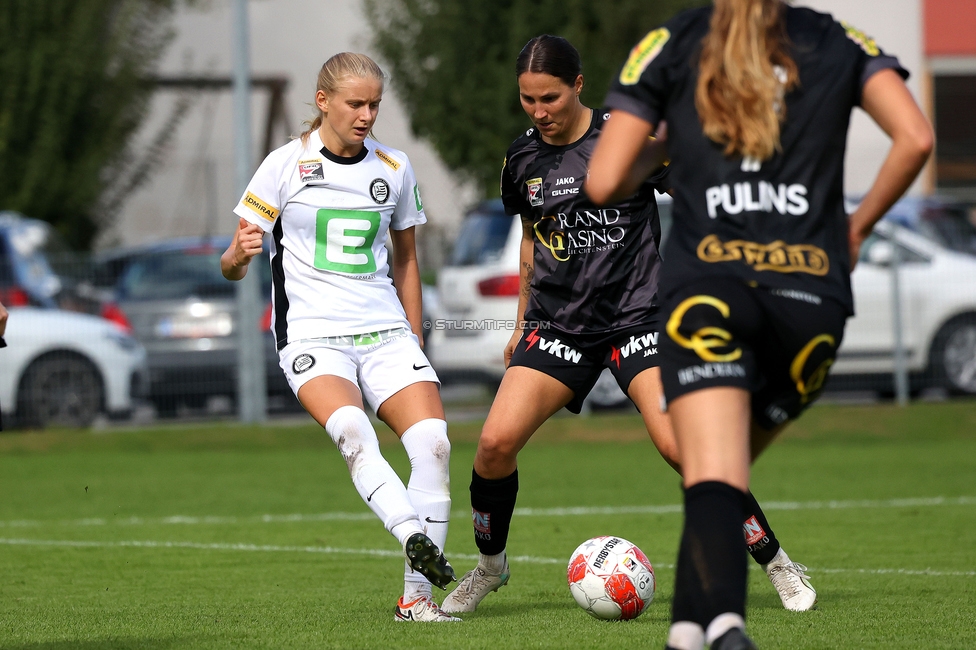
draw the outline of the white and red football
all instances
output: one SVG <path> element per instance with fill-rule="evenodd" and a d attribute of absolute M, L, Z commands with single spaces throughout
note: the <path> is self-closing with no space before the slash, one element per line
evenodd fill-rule
<path fill-rule="evenodd" d="M 570 592 L 578 604 L 591 615 L 602 620 L 626 620 L 635 618 L 644 612 L 653 600 L 656 585 L 653 567 L 643 552 L 636 546 L 623 538 L 611 536 L 603 536 L 590 539 L 583 543 L 572 553 L 567 572 Z"/>

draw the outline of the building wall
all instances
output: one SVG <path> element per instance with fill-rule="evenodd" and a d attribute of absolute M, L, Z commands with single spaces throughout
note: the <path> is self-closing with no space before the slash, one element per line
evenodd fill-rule
<path fill-rule="evenodd" d="M 884 51 L 897 56 L 902 64 L 912 75 L 906 84 L 923 108 L 929 104 L 923 48 L 922 17 L 922 0 L 797 0 L 794 4 L 810 7 L 831 14 L 837 19 L 852 24 L 873 37 Z M 845 192 L 854 196 L 863 195 L 870 187 L 890 147 L 890 140 L 861 109 L 856 109 L 852 118 L 846 161 Z M 926 175 L 924 171 L 909 192 L 913 194 L 923 193 L 926 189 Z"/>
<path fill-rule="evenodd" d="M 149 183 L 132 197 L 114 228 L 104 234 L 99 245 L 134 244 L 176 236 L 231 232 L 237 221 L 231 212 L 239 196 L 235 185 L 232 100 L 230 92 L 190 94 L 193 106 L 175 133 L 162 165 Z M 285 100 L 290 134 L 297 135 L 302 128 L 301 122 L 314 116 L 313 104 L 316 76 L 323 62 L 334 53 L 351 50 L 370 53 L 368 28 L 359 3 L 347 0 L 250 0 L 251 67 L 254 75 L 286 75 L 290 81 Z M 430 146 L 413 138 L 403 109 L 392 90 L 387 88 L 374 132 L 380 141 L 407 152 L 416 171 L 430 222 L 451 230 L 459 221 L 464 209 L 475 200 L 474 193 L 445 168 Z M 161 75 L 231 75 L 232 20 L 230 0 L 208 0 L 180 9 L 175 22 L 175 38 L 163 59 Z M 268 97 L 256 89 L 252 94 L 253 168 L 261 160 Z M 150 118 L 140 137 L 144 143 L 159 133 L 179 94 L 167 91 L 157 93 Z M 279 132 L 276 139 L 279 146 L 289 139 Z"/>
<path fill-rule="evenodd" d="M 114 228 L 104 234 L 99 245 L 132 244 L 174 236 L 231 232 L 236 221 L 230 213 L 238 198 L 234 177 L 231 92 L 192 95 L 193 106 L 175 133 L 163 165 L 148 184 L 132 197 Z M 311 118 L 315 79 L 319 67 L 330 55 L 343 50 L 370 52 L 367 26 L 358 1 L 346 0 L 250 0 L 251 60 L 254 74 L 284 74 L 291 80 L 285 99 L 291 135 L 299 133 L 303 119 Z M 430 146 L 411 137 L 407 118 L 392 89 L 386 91 L 375 133 L 381 141 L 407 152 L 417 171 L 430 221 L 450 233 L 455 230 L 465 208 L 476 200 L 474 192 L 444 167 Z M 913 75 L 908 84 L 917 98 L 923 96 L 922 0 L 797 0 L 801 4 L 831 13 L 873 35 L 886 51 L 896 54 Z M 228 76 L 231 71 L 231 0 L 206 0 L 180 10 L 175 23 L 176 36 L 164 59 L 161 73 L 174 75 L 205 74 Z M 853 117 L 847 156 L 846 192 L 856 196 L 867 191 L 888 149 L 889 139 L 859 109 Z M 255 90 L 252 97 L 253 167 L 258 165 L 267 109 L 267 96 Z M 143 142 L 158 134 L 178 94 L 161 91 L 154 100 L 152 116 L 142 134 Z M 917 182 L 912 191 L 921 192 L 922 184 Z M 282 133 L 277 140 L 283 145 L 287 140 Z"/>

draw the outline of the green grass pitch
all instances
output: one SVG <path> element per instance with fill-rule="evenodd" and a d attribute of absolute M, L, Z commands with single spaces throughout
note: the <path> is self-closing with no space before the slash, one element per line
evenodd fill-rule
<path fill-rule="evenodd" d="M 552 419 L 520 455 L 521 490 L 510 542 L 512 581 L 458 625 L 396 624 L 391 613 L 401 587 L 402 561 L 396 544 L 355 494 L 344 464 L 324 432 L 313 426 L 198 425 L 105 433 L 77 432 L 8 433 L 0 436 L 0 649 L 49 650 L 228 648 L 663 648 L 681 518 L 678 477 L 660 459 L 635 415 Z M 750 570 L 748 626 L 761 648 L 976 648 L 976 402 L 897 406 L 817 406 L 796 423 L 756 466 L 753 487 L 790 557 L 807 565 L 821 600 L 817 611 L 799 614 L 784 611 L 761 570 Z M 572 550 L 588 537 L 615 534 L 639 544 L 656 567 L 657 598 L 642 618 L 611 624 L 591 619 L 570 599 L 564 569 Z M 479 424 L 452 425 L 454 518 L 446 551 L 459 574 L 473 567 L 476 552 L 468 512 L 468 484 Z M 403 477 L 409 465 L 393 435 L 381 430 L 384 452 Z"/>

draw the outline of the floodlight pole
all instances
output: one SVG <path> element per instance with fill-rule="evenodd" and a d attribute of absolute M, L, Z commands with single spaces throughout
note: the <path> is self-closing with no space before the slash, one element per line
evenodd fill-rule
<path fill-rule="evenodd" d="M 237 381 L 238 411 L 240 419 L 245 422 L 262 422 L 266 420 L 267 400 L 263 340 L 259 325 L 262 313 L 262 300 L 260 294 L 260 269 L 253 267 L 237 285 L 238 333 L 237 364 Z M 253 171 L 252 165 L 248 7 L 247 0 L 233 0 L 233 95 L 234 111 L 235 173 L 237 196 L 243 195 Z"/>

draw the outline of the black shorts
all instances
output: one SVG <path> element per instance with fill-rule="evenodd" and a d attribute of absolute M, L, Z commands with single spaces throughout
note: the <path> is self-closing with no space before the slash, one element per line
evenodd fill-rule
<path fill-rule="evenodd" d="M 532 368 L 556 379 L 572 390 L 575 396 L 565 407 L 575 414 L 580 413 L 583 402 L 604 369 L 609 368 L 621 389 L 627 394 L 631 381 L 641 372 L 659 365 L 659 323 L 655 320 L 602 336 L 576 336 L 553 329 L 535 329 L 524 333 L 513 354 L 510 365 Z"/>
<path fill-rule="evenodd" d="M 797 417 L 819 396 L 842 339 L 848 310 L 839 302 L 807 292 L 751 286 L 736 278 L 712 277 L 687 285 L 670 298 L 662 315 L 661 366 L 665 397 L 669 401 L 696 390 L 720 386 L 740 387 L 752 393 L 752 417 L 760 426 L 769 429 Z"/>

